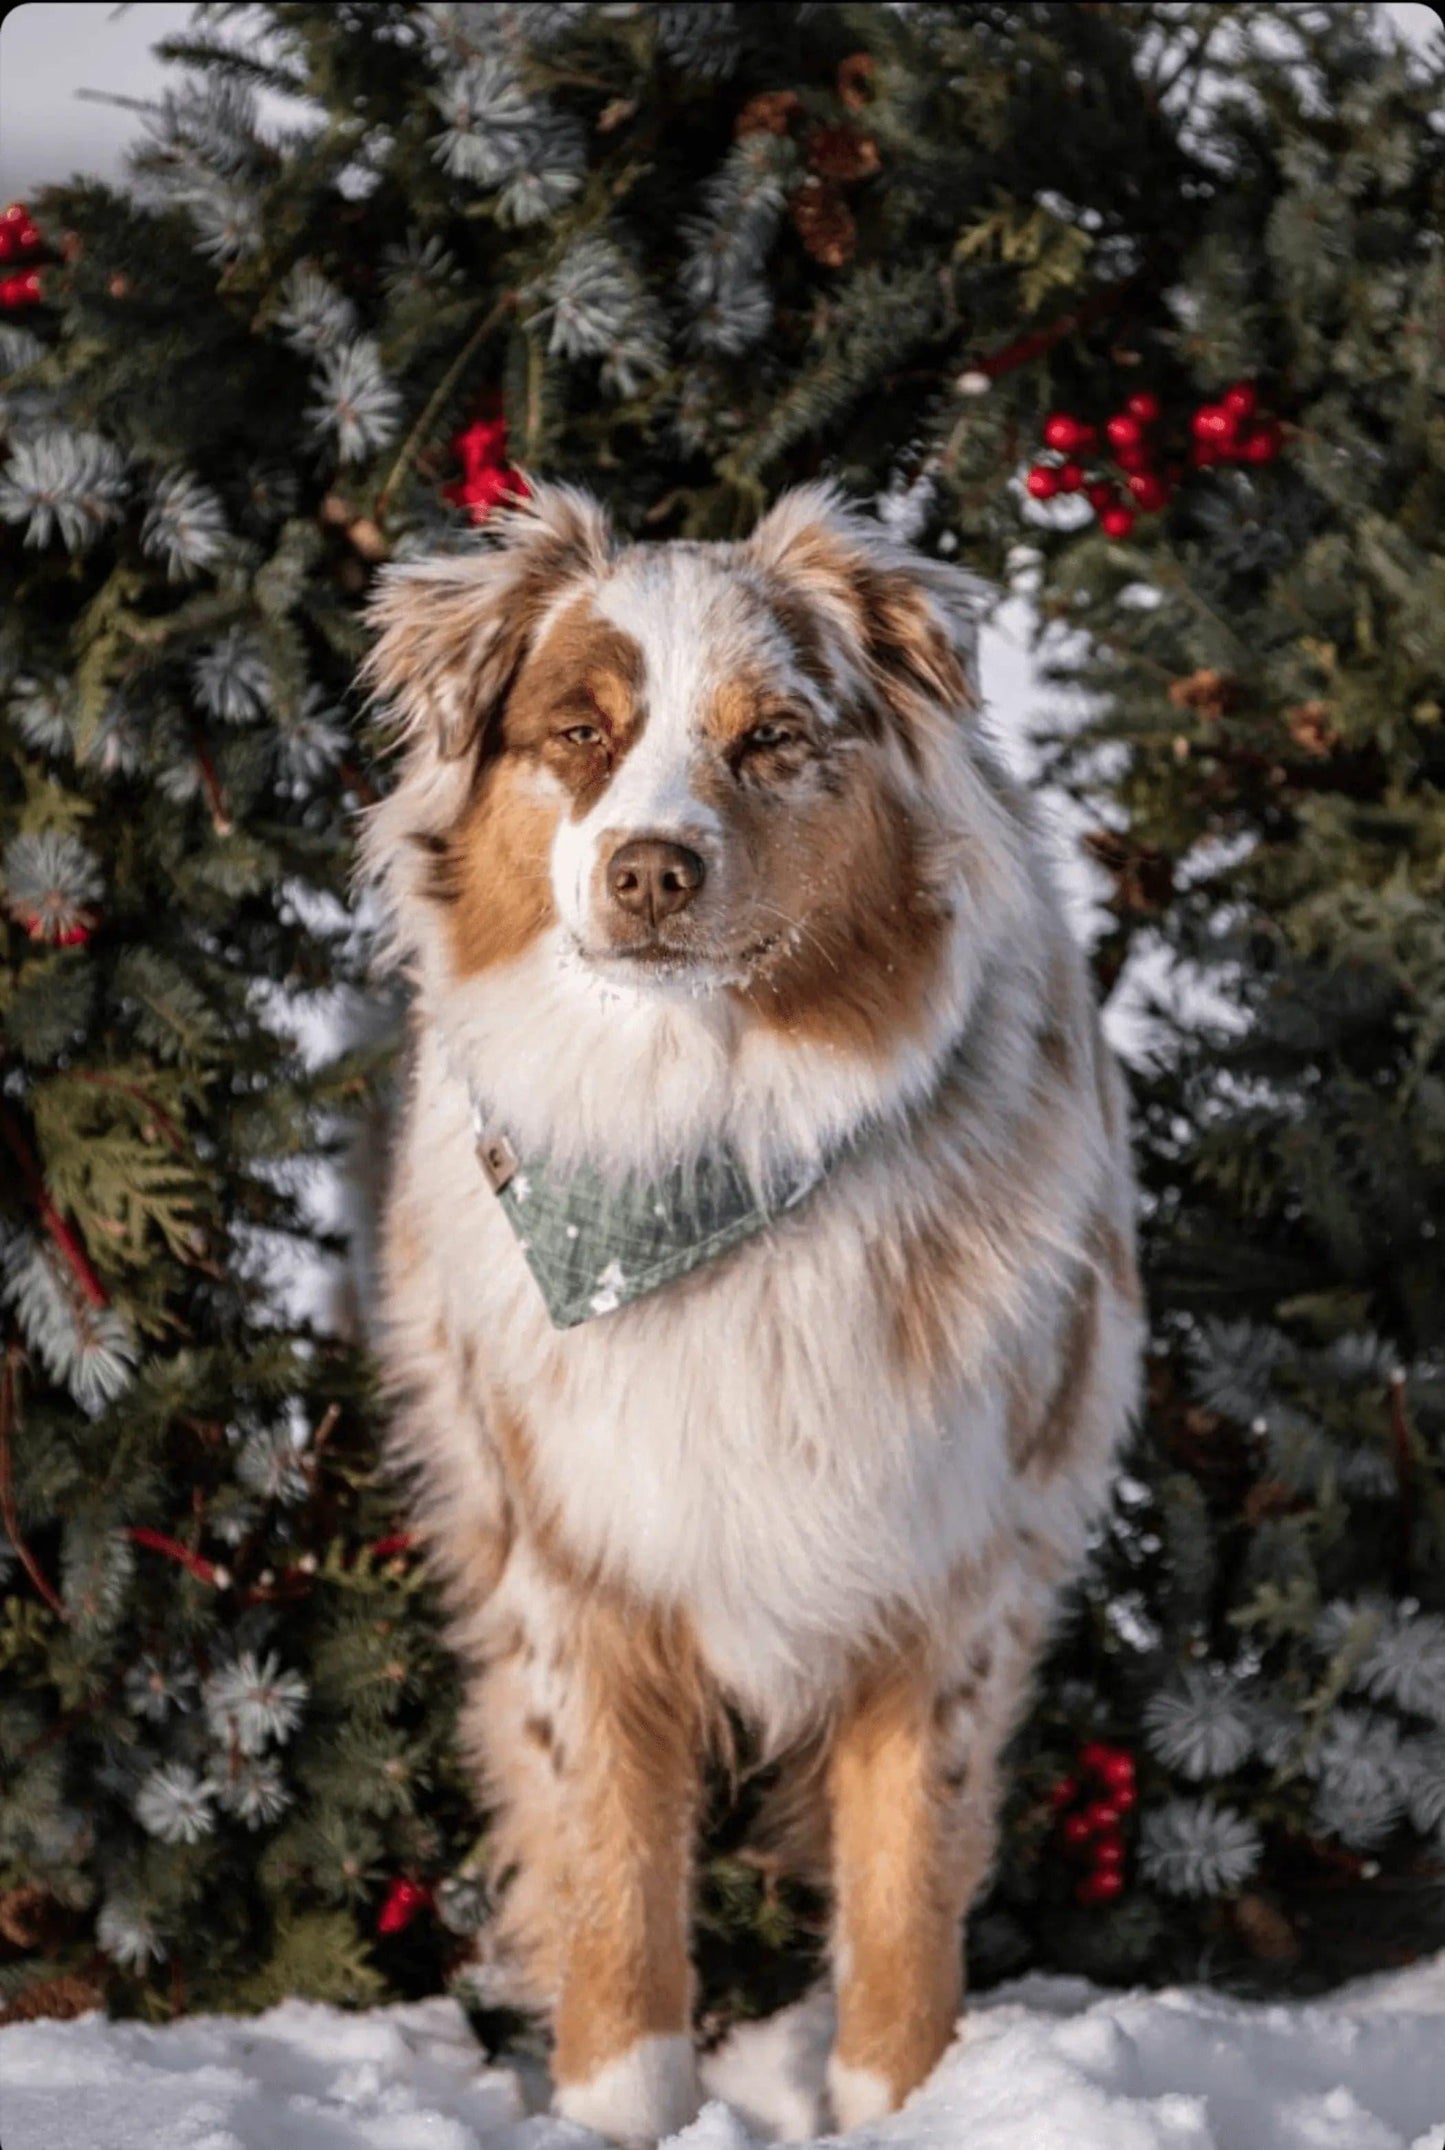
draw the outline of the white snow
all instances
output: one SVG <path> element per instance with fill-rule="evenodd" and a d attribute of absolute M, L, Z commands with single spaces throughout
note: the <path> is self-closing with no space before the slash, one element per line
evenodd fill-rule
<path fill-rule="evenodd" d="M 903 2112 L 846 2137 L 859 2150 L 1374 2150 L 1445 2150 L 1445 1954 L 1407 1971 L 1354 1985 L 1318 2002 L 1252 2007 L 1195 1988 L 1110 1996 L 1075 1980 L 1031 1978 L 977 2002 L 952 2048 Z M 0 2029 L 0 2138 L 5 2150 L 596 2150 L 594 2134 L 546 2113 L 547 2086 L 539 2071 L 487 2065 L 453 2002 L 441 1999 L 354 2015 L 295 2000 L 256 2018 L 197 2017 L 157 2029 L 94 2017 Z M 830 2020 L 822 1993 L 764 2024 L 744 2028 L 703 2067 L 710 2103 L 671 2143 L 679 2150 L 750 2150 L 767 2141 L 840 2140 L 817 2135 Z"/>

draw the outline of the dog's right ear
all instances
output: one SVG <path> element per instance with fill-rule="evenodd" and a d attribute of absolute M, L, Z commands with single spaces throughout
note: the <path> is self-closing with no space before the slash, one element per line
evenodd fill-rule
<path fill-rule="evenodd" d="M 460 757 L 486 738 L 540 620 L 569 582 L 607 569 L 614 543 L 605 510 L 587 494 L 566 486 L 539 486 L 524 502 L 493 515 L 485 549 L 385 569 L 367 611 L 378 638 L 362 668 L 368 690 L 392 706 L 408 737 L 426 739 L 444 760 Z"/>

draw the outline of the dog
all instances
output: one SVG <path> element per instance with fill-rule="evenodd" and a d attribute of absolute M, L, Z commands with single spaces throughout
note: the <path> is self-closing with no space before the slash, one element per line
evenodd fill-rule
<path fill-rule="evenodd" d="M 622 543 L 587 494 L 549 485 L 490 525 L 482 547 L 384 571 L 366 677 L 403 736 L 396 788 L 370 812 L 362 849 L 414 991 L 412 1063 L 383 1235 L 384 1369 L 396 1399 L 393 1442 L 466 1676 L 460 1736 L 488 1811 L 496 1908 L 484 1952 L 506 1995 L 551 2017 L 555 2111 L 623 2143 L 652 2143 L 696 2114 L 688 1896 L 702 1756 L 740 1720 L 826 1832 L 838 2032 L 827 2075 L 835 2123 L 846 2130 L 898 2107 L 949 2045 L 961 2004 L 961 1922 L 994 1852 L 1000 1751 L 1018 1719 L 1058 1592 L 1080 1563 L 1137 1399 L 1142 1331 L 1125 1096 L 1047 868 L 1031 808 L 986 739 L 971 682 L 977 596 L 960 571 L 910 550 L 825 485 L 785 494 L 744 542 Z"/>

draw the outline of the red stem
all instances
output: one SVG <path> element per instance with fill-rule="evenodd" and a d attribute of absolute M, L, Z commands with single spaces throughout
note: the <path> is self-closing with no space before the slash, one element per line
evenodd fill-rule
<path fill-rule="evenodd" d="M 160 1553 L 182 1566 L 197 1579 L 212 1586 L 216 1585 L 216 1565 L 205 1557 L 181 1545 L 177 1540 L 146 1526 L 130 1526 L 126 1533 L 133 1542 L 150 1550 Z"/>
<path fill-rule="evenodd" d="M 74 1227 L 66 1222 L 47 1191 L 38 1165 L 12 1112 L 0 1106 L 0 1130 L 17 1162 L 28 1195 L 35 1207 L 42 1223 L 68 1264 L 85 1299 L 98 1310 L 107 1308 L 111 1302 Z"/>
<path fill-rule="evenodd" d="M 1074 311 L 1045 328 L 1012 343 L 992 355 L 973 362 L 972 369 L 994 379 L 1032 360 L 1078 329 L 1087 327 L 1122 304 L 1126 296 L 1142 279 L 1141 272 L 1114 286 L 1095 294 Z"/>

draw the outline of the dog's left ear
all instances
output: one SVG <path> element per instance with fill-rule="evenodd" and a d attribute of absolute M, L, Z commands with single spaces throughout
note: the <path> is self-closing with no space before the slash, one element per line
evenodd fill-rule
<path fill-rule="evenodd" d="M 425 739 L 444 760 L 478 749 L 485 752 L 516 671 L 544 614 L 570 582 L 606 569 L 614 542 L 604 509 L 586 493 L 565 486 L 541 486 L 523 503 L 493 515 L 485 549 L 399 565 L 383 572 L 367 615 L 379 635 L 363 667 L 363 678 L 374 693 L 393 707 L 410 737 Z"/>
<path fill-rule="evenodd" d="M 901 546 L 880 526 L 848 507 L 832 486 L 811 484 L 783 495 L 746 541 L 745 554 L 810 604 L 826 623 L 843 664 L 861 665 L 867 691 L 898 726 L 907 745 L 921 718 L 961 714 L 976 707 L 977 627 L 981 589 L 965 572 Z"/>

